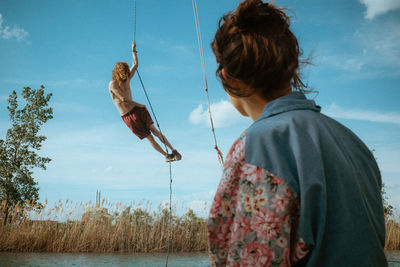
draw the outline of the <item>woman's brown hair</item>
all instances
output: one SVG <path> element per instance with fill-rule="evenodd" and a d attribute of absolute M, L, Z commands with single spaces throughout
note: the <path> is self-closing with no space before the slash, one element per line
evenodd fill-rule
<path fill-rule="evenodd" d="M 306 87 L 301 80 L 298 72 L 299 66 L 299 58 L 301 54 L 297 39 L 289 28 L 290 20 L 283 10 L 269 3 L 264 3 L 260 0 L 244 0 L 236 10 L 225 15 L 220 19 L 218 29 L 211 45 L 218 64 L 217 73 L 226 91 L 231 95 L 241 97 L 249 96 L 255 93 L 259 93 L 265 98 L 275 98 L 280 96 L 284 90 L 290 86 L 301 90 Z M 233 88 L 228 85 L 221 72 L 223 68 L 229 77 L 240 80 L 246 85 L 247 89 Z"/>
<path fill-rule="evenodd" d="M 125 62 L 117 62 L 115 65 L 114 69 L 112 71 L 112 80 L 117 82 L 119 87 L 122 83 L 122 82 L 126 81 L 127 78 L 128 80 L 129 72 L 129 65 Z"/>

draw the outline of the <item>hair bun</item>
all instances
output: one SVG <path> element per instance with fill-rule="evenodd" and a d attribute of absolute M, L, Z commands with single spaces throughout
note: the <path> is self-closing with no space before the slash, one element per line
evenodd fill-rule
<path fill-rule="evenodd" d="M 253 31 L 258 29 L 261 27 L 265 26 L 266 16 L 269 16 L 268 8 L 269 10 L 268 3 L 264 3 L 260 0 L 249 0 L 241 3 L 238 8 L 235 15 L 236 23 L 240 30 L 245 31 Z"/>

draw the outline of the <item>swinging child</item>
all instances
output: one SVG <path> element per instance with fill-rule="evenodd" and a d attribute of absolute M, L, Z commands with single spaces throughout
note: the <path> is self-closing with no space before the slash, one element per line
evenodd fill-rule
<path fill-rule="evenodd" d="M 178 151 L 172 147 L 164 135 L 154 127 L 154 123 L 145 105 L 133 101 L 130 86 L 130 82 L 138 66 L 138 60 L 135 41 L 132 43 L 133 65 L 129 70 L 129 65 L 125 62 L 117 62 L 112 72 L 112 80 L 109 84 L 109 89 L 113 102 L 120 113 L 123 120 L 133 133 L 141 139 L 147 138 L 147 139 L 156 151 L 162 154 L 166 158 L 166 162 L 181 160 L 182 157 Z M 159 144 L 155 140 L 152 134 L 158 137 L 157 138 L 173 151 L 169 154 L 161 148 Z"/>

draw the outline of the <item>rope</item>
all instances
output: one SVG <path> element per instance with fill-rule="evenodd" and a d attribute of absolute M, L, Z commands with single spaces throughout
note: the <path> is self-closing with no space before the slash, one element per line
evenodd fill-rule
<path fill-rule="evenodd" d="M 172 169 L 171 162 L 169 162 L 169 172 L 170 184 L 169 205 L 169 233 L 168 248 L 166 262 L 166 267 L 168 266 L 168 261 L 171 248 L 172 230 L 172 179 Z M 161 136 L 162 137 L 166 152 L 169 153 L 168 148 L 165 142 L 164 136 L 162 132 L 155 113 L 148 95 L 139 72 L 138 69 L 136 71 L 138 75 L 141 84 L 146 97 L 148 102 L 153 116 L 156 122 L 157 127 L 160 132 Z"/>
<path fill-rule="evenodd" d="M 168 250 L 166 260 L 166 267 L 168 266 L 168 262 L 171 246 L 172 233 L 171 229 L 172 223 L 172 204 L 171 206 L 172 200 L 172 172 L 171 163 L 169 163 L 170 182 L 170 195 L 169 204 L 170 202 L 169 209 L 169 235 Z"/>
<path fill-rule="evenodd" d="M 136 69 L 136 73 L 138 74 L 138 77 L 142 86 L 144 92 L 148 103 L 149 103 L 150 108 L 153 116 L 156 122 L 157 127 L 160 132 L 161 135 L 163 140 L 162 140 L 165 147 L 166 152 L 169 153 L 169 151 L 167 145 L 165 143 L 164 135 L 162 133 L 161 128 L 158 122 L 157 118 L 150 100 L 148 96 L 147 92 L 145 88 L 141 77 L 138 69 Z"/>
<path fill-rule="evenodd" d="M 168 248 L 167 253 L 166 262 L 165 266 L 168 267 L 168 263 L 170 251 L 171 250 L 172 230 L 172 165 L 170 161 L 169 163 L 169 184 L 170 188 L 169 193 L 169 227 Z M 169 151 L 165 141 L 165 139 L 160 126 L 156 115 L 154 111 L 153 107 L 149 98 L 143 82 L 138 69 L 136 69 L 136 73 L 137 73 L 144 92 L 148 103 L 149 103 L 150 108 L 158 129 L 161 135 L 163 143 L 165 147 L 167 154 L 169 154 Z M 136 42 L 136 0 L 134 0 L 134 42 Z"/>
<path fill-rule="evenodd" d="M 134 2 L 134 42 L 136 42 L 136 0 Z"/>
<path fill-rule="evenodd" d="M 206 72 L 204 54 L 202 36 L 201 31 L 198 11 L 197 4 L 197 0 L 192 0 L 192 4 L 193 8 L 195 22 L 198 42 L 200 55 L 203 74 L 204 84 L 205 82 L 205 88 L 208 106 L 208 110 L 210 122 L 214 139 L 214 149 L 217 151 L 218 159 L 222 168 L 223 168 L 224 161 L 223 159 L 223 155 L 219 148 L 218 148 L 215 130 L 213 120 L 212 118 L 211 107 L 209 96 L 207 79 Z"/>

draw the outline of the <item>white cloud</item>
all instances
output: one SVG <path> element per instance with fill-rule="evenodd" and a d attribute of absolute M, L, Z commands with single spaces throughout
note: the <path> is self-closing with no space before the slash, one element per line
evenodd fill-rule
<path fill-rule="evenodd" d="M 352 36 L 348 36 L 344 35 L 335 42 L 330 42 L 322 49 L 318 51 L 320 54 L 315 57 L 316 63 L 326 67 L 341 70 L 345 77 L 349 79 L 367 79 L 391 77 L 398 77 L 400 73 L 400 20 L 392 16 L 387 16 L 379 20 L 362 23 L 354 32 Z M 400 0 L 396 1 L 400 4 Z"/>
<path fill-rule="evenodd" d="M 197 216 L 203 217 L 207 217 L 216 192 L 214 191 L 216 190 L 209 190 L 211 191 L 198 192 L 191 195 L 186 195 L 181 198 L 183 203 L 186 203 L 186 201 L 189 201 L 185 206 L 186 209 L 192 209 Z"/>
<path fill-rule="evenodd" d="M 349 109 L 343 108 L 333 103 L 323 112 L 326 114 L 333 117 L 345 119 L 360 120 L 375 122 L 385 123 L 400 124 L 400 113 L 396 112 L 381 112 L 365 110 L 357 109 Z"/>
<path fill-rule="evenodd" d="M 366 20 L 367 19 L 372 19 L 377 16 L 380 15 L 384 14 L 391 10 L 399 9 L 400 7 L 400 1 L 398 0 L 361 0 L 359 1 L 367 7 L 367 11 L 365 15 Z"/>
<path fill-rule="evenodd" d="M 318 59 L 319 63 L 330 65 L 338 69 L 354 72 L 359 72 L 365 64 L 365 63 L 363 58 L 359 58 L 352 56 L 347 55 L 345 56 L 337 55 L 339 56 L 322 56 Z"/>
<path fill-rule="evenodd" d="M 392 76 L 398 76 L 400 68 L 400 24 L 394 20 L 386 20 L 385 23 L 373 23 L 372 25 L 364 26 L 354 33 L 355 46 L 356 50 L 352 53 L 346 53 L 333 49 L 329 49 L 317 58 L 319 64 L 324 65 L 348 72 L 351 72 L 351 77 L 371 78 L 377 75 L 381 77 Z M 392 71 L 388 71 L 384 68 L 390 68 Z"/>
<path fill-rule="evenodd" d="M 46 171 L 38 170 L 35 172 L 41 183 L 94 184 L 108 190 L 121 189 L 131 190 L 136 189 L 146 190 L 160 186 L 167 186 L 167 182 L 168 168 L 166 168 L 163 157 L 150 146 L 148 142 L 136 140 L 129 131 L 124 128 L 122 124 L 119 122 L 114 124 L 110 124 L 84 129 L 78 129 L 70 130 L 64 129 L 62 124 L 55 123 L 42 132 L 48 139 L 44 142 L 41 154 L 52 159 Z"/>
<path fill-rule="evenodd" d="M 29 33 L 24 30 L 24 29 L 19 27 L 15 25 L 11 27 L 7 25 L 3 25 L 3 21 L 4 22 L 2 14 L 0 14 L 0 37 L 4 39 L 15 39 L 19 41 L 21 41 L 27 38 L 29 34 Z"/>
<path fill-rule="evenodd" d="M 363 61 L 370 65 L 374 65 L 377 63 L 381 65 L 395 67 L 399 68 L 400 66 L 399 57 L 400 59 L 400 24 L 397 22 L 388 20 L 383 26 L 382 24 L 373 26 L 365 27 L 355 34 L 364 48 L 362 57 Z"/>
<path fill-rule="evenodd" d="M 112 166 L 108 166 L 105 170 L 107 172 L 109 172 L 113 170 L 113 167 Z"/>
<path fill-rule="evenodd" d="M 233 106 L 230 102 L 225 100 L 220 100 L 222 101 L 212 104 L 211 105 L 211 109 L 214 127 L 219 128 L 230 126 L 239 123 L 245 122 L 249 120 L 249 119 L 242 116 Z M 206 110 L 201 103 L 200 105 L 191 112 L 189 117 L 189 121 L 194 124 L 204 124 L 210 127 L 211 123 L 210 122 L 208 108 Z"/>

